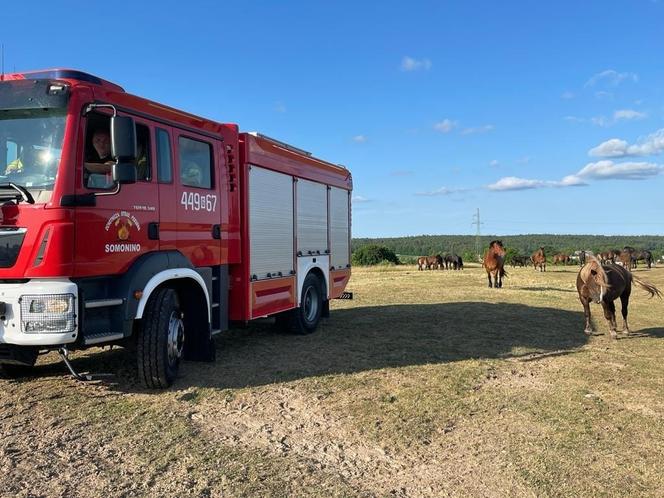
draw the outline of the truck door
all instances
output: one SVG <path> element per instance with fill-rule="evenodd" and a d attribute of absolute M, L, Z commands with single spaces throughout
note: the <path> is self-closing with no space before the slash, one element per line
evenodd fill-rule
<path fill-rule="evenodd" d="M 159 250 L 159 241 L 149 237 L 149 225 L 158 221 L 158 189 L 154 180 L 153 141 L 149 124 L 136 119 L 137 141 L 139 148 L 139 155 L 137 159 L 137 183 L 122 186 L 117 195 L 96 195 L 94 206 L 80 206 L 75 210 L 76 226 L 75 252 L 76 256 L 75 270 L 76 276 L 115 275 L 125 272 L 134 260 L 144 253 Z M 92 112 L 85 118 L 83 138 L 85 146 L 83 164 L 77 175 L 76 195 L 93 193 L 110 194 L 116 187 L 110 179 L 110 174 L 102 171 L 109 165 L 104 163 L 105 157 L 104 142 L 109 140 L 110 120 L 108 115 Z"/>
<path fill-rule="evenodd" d="M 221 204 L 220 187 L 221 171 L 224 166 L 221 151 L 221 141 L 188 133 L 178 131 L 175 143 L 176 184 L 176 248 L 189 259 L 195 267 L 220 265 L 221 260 Z"/>

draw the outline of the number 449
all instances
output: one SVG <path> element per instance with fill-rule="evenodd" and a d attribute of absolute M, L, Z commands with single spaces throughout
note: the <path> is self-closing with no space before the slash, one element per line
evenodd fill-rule
<path fill-rule="evenodd" d="M 183 191 L 180 203 L 184 206 L 185 210 L 214 212 L 216 210 L 217 196 L 213 194 L 202 195 L 196 192 L 189 192 Z"/>

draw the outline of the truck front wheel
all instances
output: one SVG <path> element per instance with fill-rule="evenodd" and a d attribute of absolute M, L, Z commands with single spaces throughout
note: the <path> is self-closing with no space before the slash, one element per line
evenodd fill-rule
<path fill-rule="evenodd" d="M 137 358 L 139 379 L 145 387 L 153 389 L 166 388 L 170 386 L 176 378 L 182 356 L 185 337 L 184 322 L 176 291 L 169 288 L 163 288 L 154 292 L 150 297 L 145 309 L 137 337 Z"/>
<path fill-rule="evenodd" d="M 38 349 L 31 347 L 14 346 L 13 355 L 14 362 L 10 363 L 4 363 L 0 364 L 0 377 L 14 379 L 29 376 L 32 372 L 38 356 Z"/>
<path fill-rule="evenodd" d="M 320 320 L 323 310 L 323 287 L 318 277 L 314 273 L 309 273 L 304 280 L 300 300 L 300 307 L 284 312 L 277 316 L 277 323 L 278 327 L 292 333 L 303 335 L 313 333 L 316 329 Z"/>

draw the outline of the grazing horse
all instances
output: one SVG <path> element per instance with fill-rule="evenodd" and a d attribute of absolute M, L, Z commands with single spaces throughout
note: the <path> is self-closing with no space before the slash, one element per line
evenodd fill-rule
<path fill-rule="evenodd" d="M 531 255 L 531 261 L 535 269 L 541 271 L 546 271 L 546 258 L 544 249 L 545 248 L 541 247 Z"/>
<path fill-rule="evenodd" d="M 439 254 L 435 256 L 423 256 L 418 258 L 417 262 L 418 266 L 418 270 L 431 269 L 438 269 L 442 264 L 442 258 Z"/>
<path fill-rule="evenodd" d="M 636 277 L 627 269 L 617 265 L 602 265 L 598 259 L 592 256 L 588 256 L 588 262 L 582 267 L 577 276 L 576 284 L 579 297 L 584 309 L 585 321 L 585 334 L 592 334 L 593 330 L 591 322 L 590 305 L 591 301 L 602 305 L 605 317 L 608 322 L 611 336 L 615 339 L 617 335 L 616 311 L 614 300 L 619 297 L 621 301 L 621 309 L 623 320 L 623 333 L 628 334 L 629 330 L 627 319 L 629 300 L 633 281 L 653 297 L 657 296 L 661 298 L 661 292 L 654 286 Z"/>
<path fill-rule="evenodd" d="M 560 253 L 553 256 L 553 264 L 556 265 L 559 263 L 563 264 L 563 266 L 567 265 L 569 263 L 570 259 L 569 255 L 568 255 L 564 253 Z"/>
<path fill-rule="evenodd" d="M 522 255 L 513 255 L 511 259 L 512 268 L 513 267 L 519 266 L 523 267 L 527 266 L 530 262 L 530 258 L 528 256 Z"/>
<path fill-rule="evenodd" d="M 483 261 L 483 265 L 487 273 L 489 287 L 502 288 L 502 277 L 506 276 L 507 274 L 504 269 L 505 250 L 501 240 L 493 240 L 484 255 Z M 493 284 L 491 278 L 493 274 L 494 279 Z"/>
<path fill-rule="evenodd" d="M 458 255 L 454 254 L 449 254 L 444 257 L 445 269 L 449 269 L 458 270 L 462 269 L 463 264 L 461 259 Z"/>

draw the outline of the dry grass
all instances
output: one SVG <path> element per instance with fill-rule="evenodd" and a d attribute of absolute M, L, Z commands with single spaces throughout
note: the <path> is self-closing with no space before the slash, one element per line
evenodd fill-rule
<path fill-rule="evenodd" d="M 187 364 L 173 389 L 160 393 L 143 393 L 132 381 L 133 362 L 119 350 L 78 354 L 73 364 L 81 370 L 114 373 L 110 379 L 85 385 L 69 379 L 54 355 L 44 358 L 36 370 L 39 376 L 18 381 L 0 380 L 0 494 L 10 496 L 305 496 L 574 496 L 661 495 L 664 483 L 660 466 L 664 456 L 664 304 L 635 289 L 630 308 L 632 335 L 612 342 L 598 306 L 593 307 L 599 334 L 588 338 L 583 333 L 583 317 L 574 286 L 576 269 L 569 267 L 538 274 L 531 269 L 513 269 L 502 290 L 488 289 L 481 268 L 469 268 L 461 272 L 418 272 L 413 266 L 355 270 L 350 287 L 356 300 L 334 302 L 332 316 L 314 336 L 296 337 L 274 333 L 269 322 L 258 323 L 245 330 L 233 330 L 218 341 L 217 364 Z M 638 272 L 640 276 L 664 289 L 664 268 Z"/>

